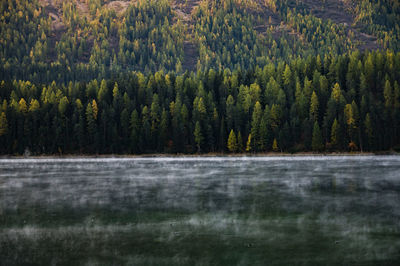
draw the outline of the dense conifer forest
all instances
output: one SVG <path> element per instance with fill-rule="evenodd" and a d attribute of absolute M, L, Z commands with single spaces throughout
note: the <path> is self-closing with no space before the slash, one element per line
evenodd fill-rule
<path fill-rule="evenodd" d="M 140 0 L 136 1 L 69 0 L 9 0 L 0 2 L 0 154 L 22 154 L 28 151 L 33 154 L 110 154 L 228 152 L 379 151 L 400 149 L 400 7 L 397 0 L 326 0 L 321 2 L 312 0 L 282 1 L 275 0 L 167 1 Z"/>

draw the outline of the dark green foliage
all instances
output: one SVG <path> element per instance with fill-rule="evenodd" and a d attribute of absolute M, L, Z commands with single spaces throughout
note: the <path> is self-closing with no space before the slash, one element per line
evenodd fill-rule
<path fill-rule="evenodd" d="M 1 83 L 0 135 L 1 153 L 23 153 L 27 148 L 35 154 L 48 153 L 131 153 L 166 152 L 207 152 L 232 150 L 271 151 L 275 140 L 280 151 L 313 150 L 387 150 L 399 145 L 400 135 L 398 119 L 400 111 L 399 85 L 400 75 L 394 68 L 384 68 L 379 76 L 374 77 L 375 82 L 383 85 L 377 88 L 373 84 L 361 82 L 355 94 L 352 89 L 338 84 L 352 84 L 351 75 L 345 75 L 330 82 L 325 73 L 317 71 L 317 65 L 308 66 L 308 59 L 297 59 L 282 66 L 268 65 L 258 72 L 210 71 L 204 74 L 188 73 L 176 76 L 159 72 L 145 76 L 139 72 L 121 75 L 114 80 L 92 81 L 85 83 L 70 83 L 66 86 L 53 83 L 45 86 L 19 81 Z M 376 72 L 377 60 L 393 60 L 395 65 L 400 63 L 400 54 L 374 52 L 340 57 L 337 64 L 346 70 L 352 63 L 349 57 L 355 56 L 362 66 L 372 59 L 372 73 Z M 311 80 L 301 75 L 296 65 L 310 67 L 313 75 L 318 77 Z M 227 140 L 235 134 L 235 145 L 227 148 Z M 360 68 L 360 77 L 368 76 L 368 68 Z M 283 83 L 276 81 L 285 76 Z M 327 56 L 325 60 L 336 61 Z"/>

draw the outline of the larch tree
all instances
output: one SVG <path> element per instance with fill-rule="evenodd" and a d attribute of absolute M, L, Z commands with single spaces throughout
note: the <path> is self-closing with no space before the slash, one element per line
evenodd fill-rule
<path fill-rule="evenodd" d="M 275 138 L 274 138 L 272 146 L 272 149 L 274 152 L 278 152 L 279 151 L 277 139 Z"/>
<path fill-rule="evenodd" d="M 237 152 L 238 148 L 236 135 L 233 129 L 230 132 L 227 143 L 227 147 L 230 152 Z"/>
<path fill-rule="evenodd" d="M 19 112 L 23 113 L 21 114 L 25 114 L 29 111 L 28 110 L 27 104 L 24 98 L 21 98 L 18 104 L 19 108 L 18 107 Z"/>
<path fill-rule="evenodd" d="M 252 149 L 251 142 L 252 144 L 252 137 L 251 132 L 248 136 L 246 144 L 246 152 L 250 152 Z"/>
<path fill-rule="evenodd" d="M 346 104 L 346 105 L 344 109 L 344 118 L 345 116 L 347 126 L 348 134 L 350 141 L 353 141 L 354 139 L 354 134 L 356 127 L 355 119 L 353 109 L 351 104 Z"/>

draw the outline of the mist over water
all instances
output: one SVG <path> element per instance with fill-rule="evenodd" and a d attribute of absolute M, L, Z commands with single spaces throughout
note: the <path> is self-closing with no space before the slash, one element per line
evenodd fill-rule
<path fill-rule="evenodd" d="M 317 156 L 313 157 L 258 157 L 146 158 L 66 159 L 0 159 L 0 265 L 21 265 L 25 264 L 48 265 L 122 265 L 379 265 L 400 265 L 400 156 L 361 156 L 337 157 Z"/>

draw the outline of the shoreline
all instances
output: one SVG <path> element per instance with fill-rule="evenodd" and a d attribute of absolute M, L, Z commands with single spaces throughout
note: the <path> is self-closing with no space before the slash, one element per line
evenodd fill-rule
<path fill-rule="evenodd" d="M 324 157 L 322 156 L 330 157 L 353 156 L 400 156 L 400 153 L 393 151 L 387 151 L 385 152 L 337 152 L 321 153 L 307 152 L 291 153 L 283 152 L 247 153 L 202 153 L 198 154 L 174 153 L 163 153 L 141 154 L 54 154 L 32 155 L 28 156 L 24 155 L 0 155 L 0 159 L 50 159 L 87 158 L 183 158 L 187 157 L 187 158 L 226 157 L 240 158 L 241 157 Z"/>

